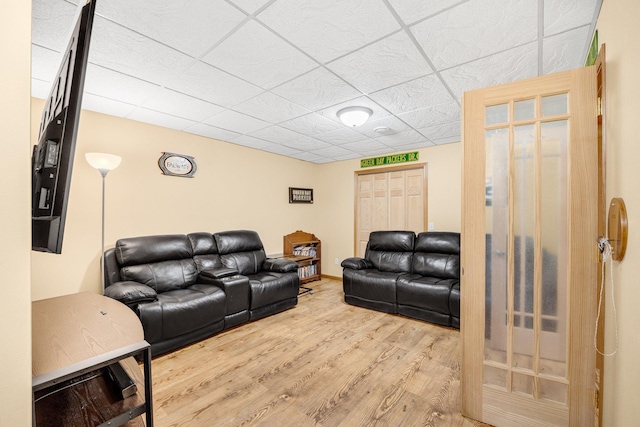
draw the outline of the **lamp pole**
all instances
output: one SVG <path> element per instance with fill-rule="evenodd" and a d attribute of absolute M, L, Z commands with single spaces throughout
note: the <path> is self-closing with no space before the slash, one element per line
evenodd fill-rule
<path fill-rule="evenodd" d="M 101 174 L 102 180 L 102 199 L 101 232 L 101 245 L 100 268 L 102 292 L 104 294 L 105 289 L 104 262 L 105 240 L 105 199 L 106 177 L 108 172 L 118 167 L 121 161 L 121 157 L 115 155 L 103 153 L 86 153 L 85 156 L 89 164 L 97 170 Z"/>

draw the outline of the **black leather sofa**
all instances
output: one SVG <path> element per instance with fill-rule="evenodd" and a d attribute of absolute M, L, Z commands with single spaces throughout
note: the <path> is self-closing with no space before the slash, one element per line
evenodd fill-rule
<path fill-rule="evenodd" d="M 460 234 L 452 232 L 424 232 L 417 235 L 409 231 L 377 231 L 370 234 L 364 258 L 354 257 L 346 259 L 342 262 L 343 272 L 343 284 L 345 302 L 354 305 L 418 319 L 445 326 L 460 328 Z"/>
<path fill-rule="evenodd" d="M 153 357 L 210 336 L 227 328 L 283 311 L 296 305 L 298 300 L 299 282 L 296 263 L 289 260 L 267 258 L 260 238 L 255 231 L 237 230 L 211 234 L 203 232 L 187 234 L 145 236 L 120 239 L 113 248 L 104 252 L 105 294 L 129 306 L 140 318 L 146 340 L 150 343 Z"/>

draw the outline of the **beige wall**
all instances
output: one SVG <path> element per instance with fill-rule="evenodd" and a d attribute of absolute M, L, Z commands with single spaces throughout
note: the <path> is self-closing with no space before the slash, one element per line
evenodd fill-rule
<path fill-rule="evenodd" d="M 0 184 L 5 202 L 2 206 L 4 242 L 1 257 L 5 266 L 3 284 L 3 298 L 0 304 L 0 321 L 1 347 L 3 384 L 0 389 L 0 425 L 28 425 L 30 421 L 30 300 L 86 290 L 98 292 L 98 259 L 100 248 L 100 176 L 85 163 L 83 156 L 88 151 L 111 152 L 123 156 L 123 165 L 108 176 L 106 245 L 110 246 L 120 236 L 251 227 L 259 232 L 269 253 L 281 252 L 282 235 L 300 229 L 316 233 L 323 240 L 324 274 L 339 276 L 342 270 L 333 264 L 334 258 L 343 259 L 353 254 L 353 173 L 360 168 L 357 160 L 314 165 L 143 124 L 83 111 L 70 201 L 67 231 L 62 255 L 32 253 L 30 293 L 29 210 L 29 103 L 30 3 L 12 0 L 0 19 L 0 48 L 5 59 L 3 66 L 15 80 L 0 80 L 5 101 L 0 107 L 9 130 L 3 146 L 11 162 L 5 165 L 6 180 Z M 607 201 L 616 196 L 624 197 L 629 214 L 631 236 L 625 260 L 615 265 L 616 301 L 618 312 L 619 349 L 616 356 L 606 358 L 604 426 L 635 425 L 640 418 L 640 405 L 636 404 L 640 366 L 635 359 L 640 350 L 640 336 L 635 329 L 640 322 L 640 288 L 636 282 L 636 267 L 640 261 L 640 250 L 634 243 L 634 229 L 639 225 L 640 200 L 635 189 L 640 178 L 636 163 L 640 155 L 636 123 L 640 85 L 638 81 L 640 32 L 634 24 L 640 13 L 640 4 L 634 0 L 605 0 L 598 24 L 601 42 L 607 43 Z M 429 220 L 440 230 L 460 230 L 460 143 L 420 150 L 421 160 L 429 163 Z M 195 180 L 161 176 L 156 163 L 162 151 L 174 151 L 195 156 L 199 167 Z M 288 205 L 286 190 L 289 186 L 312 187 L 315 191 L 315 205 Z M 613 311 L 608 300 L 606 350 L 611 351 L 615 345 Z M 43 102 L 34 100 L 32 128 L 38 122 Z"/>
<path fill-rule="evenodd" d="M 323 274 L 341 276 L 341 268 L 333 262 L 353 255 L 353 173 L 360 168 L 358 160 L 317 165 L 151 125 L 83 110 L 80 122 L 62 254 L 58 255 L 36 252 L 32 254 L 32 300 L 83 291 L 99 292 L 99 266 L 101 222 L 101 177 L 85 160 L 84 153 L 93 151 L 113 153 L 122 157 L 122 165 L 108 174 L 106 183 L 105 246 L 112 247 L 118 238 L 152 234 L 251 229 L 258 231 L 268 254 L 282 253 L 282 236 L 297 230 L 315 233 L 323 242 Z M 429 221 L 434 222 L 437 230 L 460 230 L 460 143 L 422 149 L 419 160 L 428 162 L 429 188 Z M 163 151 L 187 154 L 195 158 L 198 168 L 194 178 L 167 177 L 161 174 L 157 161 Z M 314 188 L 314 204 L 288 204 L 289 186 Z M 36 142 L 38 124 L 44 101 L 32 99 L 32 143 Z"/>
<path fill-rule="evenodd" d="M 640 3 L 636 0 L 606 0 L 603 4 L 597 25 L 600 43 L 606 44 L 606 136 L 607 178 L 606 199 L 608 204 L 613 197 L 623 197 L 629 217 L 629 240 L 625 258 L 620 262 L 614 262 L 613 274 L 615 281 L 615 302 L 617 310 L 617 326 L 610 297 L 611 286 L 610 277 L 606 278 L 607 303 L 605 344 L 606 352 L 612 352 L 616 346 L 616 325 L 618 330 L 619 341 L 617 355 L 605 358 L 604 407 L 604 426 L 631 426 L 640 424 L 640 406 L 637 401 L 640 390 L 640 364 L 637 359 L 640 352 L 640 334 L 637 329 L 640 324 L 640 287 L 638 281 L 638 267 L 640 263 L 640 248 L 637 237 L 640 224 L 640 198 L 638 194 L 640 147 L 638 116 L 640 112 L 640 80 L 637 75 L 640 68 L 640 29 L 637 23 L 640 13 Z"/>
<path fill-rule="evenodd" d="M 350 160 L 322 165 L 318 171 L 318 195 L 318 202 L 323 215 L 315 234 L 322 239 L 323 263 L 323 274 L 341 277 L 342 270 L 335 262 L 336 257 L 340 261 L 354 255 L 354 173 L 360 169 L 359 160 Z M 436 231 L 460 231 L 461 223 L 461 143 L 455 143 L 421 149 L 419 162 L 427 162 L 428 188 L 428 221 L 433 222 Z"/>
<path fill-rule="evenodd" d="M 99 258 L 101 250 L 101 177 L 85 160 L 84 153 L 98 151 L 122 156 L 122 164 L 108 174 L 106 183 L 105 246 L 112 247 L 118 238 L 154 234 L 251 229 L 259 232 L 268 253 L 282 253 L 282 236 L 298 229 L 314 231 L 320 206 L 288 204 L 288 186 L 314 187 L 317 165 L 151 125 L 83 110 L 81 117 L 71 186 L 62 255 L 32 252 L 32 300 L 83 291 L 99 292 Z M 163 176 L 157 164 L 163 151 L 192 155 L 199 166 L 194 178 Z M 35 98 L 32 103 L 32 131 L 35 135 L 44 102 Z"/>
<path fill-rule="evenodd" d="M 0 426 L 31 426 L 31 305 L 29 268 L 30 252 L 30 155 L 29 133 L 30 113 L 29 101 L 30 95 L 30 60 L 31 2 L 16 0 L 2 3 L 0 18 L 0 51 L 2 55 L 2 65 L 0 114 L 3 129 L 2 148 L 3 155 L 2 170 L 3 178 L 0 182 L 0 193 L 2 197 L 0 204 L 0 233 L 2 237 L 0 248 L 0 264 L 2 268 L 2 297 L 0 303 L 0 379 Z"/>

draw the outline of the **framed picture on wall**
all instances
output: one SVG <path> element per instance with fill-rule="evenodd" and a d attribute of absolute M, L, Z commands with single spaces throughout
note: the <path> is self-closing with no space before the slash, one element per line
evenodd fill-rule
<path fill-rule="evenodd" d="M 313 189 L 301 188 L 289 187 L 289 203 L 308 203 L 313 204 Z"/>

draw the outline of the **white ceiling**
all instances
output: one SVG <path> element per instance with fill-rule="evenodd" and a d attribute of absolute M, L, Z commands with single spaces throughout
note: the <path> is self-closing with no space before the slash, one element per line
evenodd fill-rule
<path fill-rule="evenodd" d="M 368 157 L 460 141 L 460 99 L 464 91 L 583 66 L 602 0 L 168 0 L 98 0 L 83 101 L 85 109 L 166 127 L 316 163 Z M 78 12 L 78 0 L 33 0 L 32 51 L 32 96 L 47 98 Z M 335 113 L 341 108 L 354 105 L 370 107 L 374 115 L 361 127 L 349 128 L 340 123 Z M 381 133 L 375 130 L 379 127 L 389 128 Z"/>

